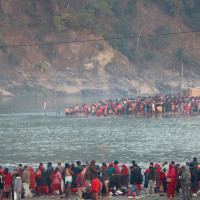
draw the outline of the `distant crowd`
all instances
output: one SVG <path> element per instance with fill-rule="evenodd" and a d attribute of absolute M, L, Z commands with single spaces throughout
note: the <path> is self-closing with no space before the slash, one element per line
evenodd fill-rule
<path fill-rule="evenodd" d="M 90 162 L 87 161 L 85 165 L 78 161 L 74 164 L 65 163 L 63 167 L 60 160 L 59 160 L 56 168 L 53 167 L 51 162 L 48 162 L 46 170 L 41 162 L 39 166 L 35 171 L 30 166 L 19 164 L 17 169 L 14 169 L 13 174 L 10 173 L 8 168 L 0 169 L 0 188 L 1 200 L 5 198 L 11 198 L 14 200 L 19 200 L 22 198 L 28 198 L 47 195 L 55 197 L 55 194 L 57 194 L 56 198 L 61 198 L 70 199 L 70 194 L 76 194 L 78 199 L 99 199 L 102 194 L 107 198 L 111 198 L 117 195 L 121 195 L 137 199 L 146 195 L 154 196 L 156 193 L 163 197 L 166 192 L 167 199 L 173 198 L 180 193 L 182 194 L 184 200 L 190 200 L 192 196 L 198 196 L 199 191 L 200 171 L 200 165 L 197 161 L 197 157 L 194 157 L 193 161 L 183 166 L 181 166 L 173 161 L 169 163 L 165 161 L 161 166 L 157 163 L 155 164 L 151 162 L 143 175 L 141 169 L 134 160 L 132 162 L 132 166 L 128 168 L 124 163 L 120 168 L 118 160 L 108 165 L 104 163 L 100 166 L 93 160 Z"/>
<path fill-rule="evenodd" d="M 167 113 L 171 112 L 184 114 L 197 113 L 199 114 L 200 106 L 200 97 L 193 97 L 189 98 L 185 97 L 168 95 L 163 95 L 159 96 L 148 97 L 128 98 L 118 99 L 112 100 L 114 99 L 109 99 L 105 101 L 94 102 L 91 104 L 87 104 L 77 105 L 73 107 L 66 107 L 64 111 L 66 116 L 80 115 L 84 116 L 88 116 L 90 115 L 95 116 L 95 115 L 99 117 L 103 115 L 103 116 L 122 115 L 138 115 L 136 114 L 145 115 L 151 115 L 157 113 L 161 114 L 163 113 Z"/>

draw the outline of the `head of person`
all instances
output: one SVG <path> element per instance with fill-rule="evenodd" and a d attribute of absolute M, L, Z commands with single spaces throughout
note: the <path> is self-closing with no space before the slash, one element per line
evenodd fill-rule
<path fill-rule="evenodd" d="M 180 169 L 180 164 L 176 164 L 176 169 Z"/>
<path fill-rule="evenodd" d="M 82 164 L 80 163 L 82 162 L 78 161 L 76 162 L 77 166 L 80 166 Z"/>
<path fill-rule="evenodd" d="M 175 165 L 175 161 L 171 161 L 171 164 Z"/>
<path fill-rule="evenodd" d="M 197 162 L 197 158 L 195 156 L 193 159 L 193 162 Z"/>
<path fill-rule="evenodd" d="M 107 168 L 107 167 L 106 163 L 102 163 L 102 168 Z"/>
<path fill-rule="evenodd" d="M 134 159 L 132 162 L 132 166 L 133 166 L 137 163 L 136 162 Z"/>
<path fill-rule="evenodd" d="M 52 163 L 50 162 L 49 161 L 47 165 L 48 169 L 50 167 L 52 167 Z"/>
<path fill-rule="evenodd" d="M 8 168 L 5 168 L 4 173 L 7 174 L 8 174 L 8 170 L 9 172 Z"/>
<path fill-rule="evenodd" d="M 131 170 L 129 171 L 133 171 L 134 169 L 134 167 L 132 165 L 129 169 Z"/>
<path fill-rule="evenodd" d="M 65 163 L 65 167 L 66 169 L 71 167 L 69 163 Z"/>
<path fill-rule="evenodd" d="M 134 170 L 135 169 L 138 167 L 136 163 L 134 166 Z"/>
<path fill-rule="evenodd" d="M 33 169 L 31 165 L 29 168 L 32 172 L 33 170 Z"/>
<path fill-rule="evenodd" d="M 160 166 L 157 162 L 155 165 L 155 166 L 157 169 L 161 167 Z"/>
<path fill-rule="evenodd" d="M 150 162 L 150 165 L 148 166 L 153 167 L 153 162 Z"/>
<path fill-rule="evenodd" d="M 22 169 L 22 164 L 19 164 L 18 167 L 18 169 Z"/>
<path fill-rule="evenodd" d="M 39 168 L 42 172 L 43 171 L 45 170 L 42 164 Z"/>
<path fill-rule="evenodd" d="M 24 170 L 28 169 L 28 166 L 26 164 L 24 167 Z"/>
<path fill-rule="evenodd" d="M 114 165 L 118 165 L 120 163 L 116 160 L 114 163 Z"/>
<path fill-rule="evenodd" d="M 61 164 L 61 160 L 60 161 L 59 159 L 57 163 L 59 167 Z"/>
<path fill-rule="evenodd" d="M 172 164 L 169 165 L 169 170 L 173 169 L 174 167 L 174 165 Z"/>
<path fill-rule="evenodd" d="M 163 166 L 168 164 L 168 162 L 166 160 L 163 164 Z"/>
<path fill-rule="evenodd" d="M 80 167 L 78 170 L 79 175 L 82 171 L 83 171 Z"/>
<path fill-rule="evenodd" d="M 41 163 L 40 162 L 39 167 L 44 165 L 42 164 L 44 163 Z"/>
<path fill-rule="evenodd" d="M 86 167 L 86 165 L 82 165 L 82 169 L 83 171 Z"/>
<path fill-rule="evenodd" d="M 111 162 L 109 165 L 109 167 L 113 167 L 115 165 Z"/>
<path fill-rule="evenodd" d="M 183 171 L 187 169 L 185 168 L 187 167 L 183 166 L 181 167 L 181 171 Z"/>
<path fill-rule="evenodd" d="M 14 169 L 13 172 L 13 174 L 17 175 L 16 174 L 18 173 L 18 169 Z"/>
<path fill-rule="evenodd" d="M 92 160 L 91 163 L 91 165 L 95 165 L 96 161 L 94 160 Z"/>

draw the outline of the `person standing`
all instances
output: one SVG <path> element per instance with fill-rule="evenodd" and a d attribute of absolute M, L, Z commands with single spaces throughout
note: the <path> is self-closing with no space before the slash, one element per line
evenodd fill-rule
<path fill-rule="evenodd" d="M 148 180 L 148 193 L 153 195 L 154 194 L 154 190 L 156 177 L 156 171 L 153 165 L 153 162 L 151 162 L 149 168 L 149 173 L 147 178 Z"/>
<path fill-rule="evenodd" d="M 82 191 L 86 189 L 83 188 L 85 188 L 85 184 L 84 179 L 81 173 L 83 171 L 80 169 L 78 169 L 77 181 L 78 195 L 78 199 L 81 200 L 82 200 Z"/>
<path fill-rule="evenodd" d="M 16 175 L 16 177 L 14 183 L 14 189 L 13 187 L 14 191 L 14 200 L 21 200 L 21 194 L 22 184 L 22 180 L 18 172 Z"/>
<path fill-rule="evenodd" d="M 190 167 L 191 179 L 191 188 L 195 189 L 194 190 L 194 192 L 193 196 L 197 196 L 197 192 L 198 188 L 197 190 L 198 182 L 198 172 L 196 166 L 195 168 L 193 163 L 190 163 Z"/>
<path fill-rule="evenodd" d="M 93 161 L 92 159 L 91 164 L 89 168 L 90 174 L 90 180 L 92 183 L 92 180 L 97 178 L 98 176 L 99 170 L 96 169 L 95 165 L 96 161 L 94 159 Z"/>
<path fill-rule="evenodd" d="M 181 169 L 181 176 L 179 178 L 180 182 L 181 180 L 182 187 L 182 191 L 183 199 L 185 200 L 189 200 L 191 199 L 190 190 L 190 175 L 188 171 L 189 170 L 186 170 L 185 166 L 182 166 Z"/>
<path fill-rule="evenodd" d="M 34 172 L 32 167 L 28 167 L 30 168 L 30 190 L 33 192 L 35 192 L 35 183 L 36 173 Z"/>
<path fill-rule="evenodd" d="M 131 189 L 130 194 L 128 198 L 133 198 L 133 192 L 137 193 L 136 194 L 136 197 L 134 198 L 138 198 L 136 199 L 140 198 L 139 193 L 137 186 L 138 180 L 139 180 L 139 176 L 138 171 L 137 171 L 135 166 L 131 166 L 130 169 L 131 173 L 130 180 Z"/>
<path fill-rule="evenodd" d="M 102 182 L 104 185 L 106 189 L 106 197 L 108 197 L 109 193 L 109 187 L 108 189 L 109 179 L 108 170 L 106 164 L 107 163 L 102 163 L 102 169 L 101 167 L 102 177 Z"/>
<path fill-rule="evenodd" d="M 23 185 L 26 199 L 28 197 L 32 197 L 32 194 L 30 190 L 30 176 L 31 172 L 30 171 L 30 167 L 29 169 L 27 165 L 23 167 L 25 168 L 24 169 L 22 177 Z"/>
<path fill-rule="evenodd" d="M 168 200 L 170 200 L 170 196 L 172 196 L 172 198 L 175 198 L 176 180 L 176 177 L 175 179 L 176 173 L 174 167 L 173 163 L 172 165 L 171 163 L 169 167 L 169 172 L 167 174 L 167 196 Z"/>
<path fill-rule="evenodd" d="M 57 190 L 59 190 L 60 195 L 64 194 L 63 193 L 61 187 L 62 177 L 58 168 L 57 168 L 52 172 L 51 177 L 52 188 L 51 195 L 54 195 L 54 191 Z"/>
<path fill-rule="evenodd" d="M 0 170 L 0 199 L 2 199 L 2 192 L 4 188 L 4 184 L 2 175 L 4 171 L 1 169 Z"/>
<path fill-rule="evenodd" d="M 18 174 L 18 170 L 16 169 L 14 169 L 14 172 L 12 176 L 12 186 L 11 184 L 12 190 L 12 199 L 14 200 L 14 185 L 16 177 L 16 174 Z"/>
<path fill-rule="evenodd" d="M 11 186 L 12 182 L 12 176 L 10 172 L 9 173 L 8 168 L 5 168 L 4 172 L 3 172 L 2 176 L 4 180 L 4 189 L 3 193 L 4 193 L 6 198 L 9 198 L 10 197 L 10 193 L 12 190 Z"/>
<path fill-rule="evenodd" d="M 49 194 L 51 194 L 51 175 L 54 170 L 53 166 L 52 168 L 52 163 L 50 162 L 48 162 L 46 172 L 47 185 L 49 189 Z"/>
<path fill-rule="evenodd" d="M 19 174 L 22 178 L 23 171 L 22 164 L 19 164 L 18 167 Z"/>

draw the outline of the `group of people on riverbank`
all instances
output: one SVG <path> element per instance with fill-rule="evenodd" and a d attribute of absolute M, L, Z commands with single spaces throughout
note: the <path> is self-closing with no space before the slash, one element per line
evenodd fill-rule
<path fill-rule="evenodd" d="M 161 195 L 167 192 L 167 198 L 170 199 L 170 196 L 175 197 L 175 193 L 179 194 L 182 190 L 183 199 L 190 200 L 192 196 L 197 196 L 199 187 L 200 175 L 200 165 L 197 161 L 197 158 L 194 158 L 192 163 L 188 163 L 184 166 L 181 166 L 173 161 L 169 163 L 165 161 L 161 166 L 157 163 L 155 164 L 151 162 L 149 166 L 144 173 L 144 178 L 140 167 L 136 163 L 135 161 L 132 161 L 132 165 L 128 168 L 124 163 L 120 169 L 118 160 L 108 165 L 103 162 L 100 168 L 94 160 L 83 165 L 78 161 L 74 164 L 65 163 L 63 167 L 60 160 L 54 169 L 51 162 L 48 162 L 46 171 L 42 163 L 40 163 L 39 167 L 34 171 L 32 167 L 25 165 L 23 168 L 22 164 L 18 164 L 18 169 L 14 169 L 13 174 L 9 172 L 8 168 L 0 169 L 0 188 L 1 200 L 12 197 L 13 200 L 19 200 L 22 198 L 30 198 L 34 196 L 47 195 L 51 196 L 55 194 L 56 190 L 61 195 L 57 197 L 65 197 L 66 199 L 70 199 L 70 194 L 72 193 L 76 194 L 78 199 L 98 199 L 102 193 L 107 198 L 118 195 L 123 195 L 129 198 L 141 198 L 143 193 L 153 196 L 155 192 Z M 144 190 L 142 190 L 142 184 L 144 181 Z"/>
<path fill-rule="evenodd" d="M 100 117 L 101 115 L 105 116 L 120 115 L 138 115 L 136 114 L 145 115 L 151 115 L 157 113 L 161 114 L 164 113 L 170 113 L 168 112 L 186 114 L 195 113 L 199 114 L 200 108 L 200 97 L 194 97 L 188 98 L 179 96 L 165 95 L 160 96 L 147 97 L 127 98 L 120 99 L 112 100 L 114 99 L 109 99 L 105 101 L 94 102 L 91 104 L 87 104 L 77 105 L 73 107 L 66 107 L 64 111 L 66 116 L 79 116 L 77 115 L 87 116 L 91 115 Z"/>

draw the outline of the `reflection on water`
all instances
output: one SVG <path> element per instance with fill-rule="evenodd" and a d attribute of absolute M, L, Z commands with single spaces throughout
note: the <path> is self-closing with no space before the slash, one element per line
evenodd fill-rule
<path fill-rule="evenodd" d="M 150 161 L 163 163 L 166 160 L 175 160 L 180 163 L 190 160 L 195 156 L 200 157 L 199 146 L 200 137 L 199 130 L 199 116 L 195 116 L 190 118 L 178 116 L 155 116 L 154 118 L 140 117 L 103 117 L 99 118 L 95 117 L 84 118 L 80 117 L 65 118 L 63 114 L 60 118 L 56 118 L 55 115 L 49 112 L 44 120 L 43 113 L 29 113 L 19 114 L 15 113 L 5 114 L 0 114 L 0 152 L 1 164 L 14 166 L 19 163 L 29 163 L 34 166 L 40 162 L 46 162 L 51 161 L 55 163 L 60 159 L 64 162 L 70 162 L 74 160 L 80 160 L 85 161 L 94 159 L 100 162 L 104 161 L 108 162 L 118 160 L 122 163 L 130 163 L 134 159 L 142 166 L 147 165 Z M 101 148 L 105 143 L 105 151 L 101 153 Z"/>

